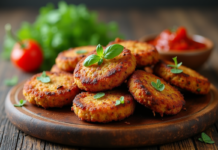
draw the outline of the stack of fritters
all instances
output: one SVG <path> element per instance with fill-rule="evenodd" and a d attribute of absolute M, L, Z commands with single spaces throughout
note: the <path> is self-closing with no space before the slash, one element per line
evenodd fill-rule
<path fill-rule="evenodd" d="M 144 42 L 132 41 L 126 41 L 117 39 L 113 42 L 110 42 L 109 45 L 114 44 L 119 44 L 124 46 L 122 53 L 112 59 L 104 59 L 102 64 L 100 66 L 96 63 L 87 67 L 83 65 L 84 61 L 88 56 L 96 53 L 95 47 L 82 47 L 60 53 L 56 60 L 56 65 L 51 70 L 60 69 L 56 73 L 45 72 L 51 78 L 51 82 L 47 83 L 43 83 L 37 80 L 36 77 L 42 74 L 38 74 L 32 77 L 24 86 L 23 94 L 30 103 L 41 106 L 45 108 L 52 107 L 60 107 L 67 105 L 73 101 L 72 109 L 79 119 L 90 122 L 99 122 L 103 123 L 121 120 L 129 116 L 134 113 L 135 105 L 136 101 L 142 105 L 152 110 L 153 113 L 159 113 L 162 117 L 164 114 L 169 115 L 174 115 L 180 112 L 185 103 L 183 96 L 175 86 L 187 90 L 196 94 L 207 94 L 210 89 L 210 82 L 205 78 L 194 71 L 183 66 L 178 67 L 184 71 L 178 74 L 171 73 L 172 68 L 168 66 L 171 62 L 159 60 L 159 55 L 155 47 Z M 158 90 L 152 86 L 151 82 L 157 82 L 158 78 L 165 87 L 163 91 Z M 75 51 L 79 50 L 87 50 L 86 56 L 80 55 Z M 121 89 L 120 85 L 125 83 L 129 90 Z M 102 96 L 98 98 L 94 96 L 100 92 Z M 69 72 L 75 72 L 72 74 L 64 73 L 63 70 Z M 157 75 L 152 74 L 153 72 Z M 145 68 L 145 70 L 140 69 Z"/>

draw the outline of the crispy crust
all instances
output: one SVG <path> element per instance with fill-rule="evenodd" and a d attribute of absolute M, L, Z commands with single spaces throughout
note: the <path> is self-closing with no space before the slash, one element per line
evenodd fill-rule
<path fill-rule="evenodd" d="M 163 118 L 163 114 L 172 115 L 174 115 L 180 112 L 182 108 L 185 103 L 184 99 L 181 93 L 175 88 L 166 82 L 162 79 L 150 73 L 140 70 L 138 70 L 133 73 L 128 81 L 128 85 L 130 93 L 131 93 L 136 101 L 155 112 L 159 113 Z M 165 88 L 164 90 L 160 92 L 155 89 L 151 84 L 152 80 L 155 84 L 157 79 L 160 79 L 161 83 L 165 84 Z"/>
<path fill-rule="evenodd" d="M 153 65 L 157 63 L 158 62 L 160 57 L 158 52 L 154 46 L 149 44 L 145 42 L 142 42 L 130 40 L 122 40 L 118 38 L 116 38 L 115 41 L 109 43 L 109 45 L 115 44 L 119 44 L 124 46 L 126 48 L 130 50 L 133 55 L 134 55 L 136 59 L 137 67 L 141 67 L 149 65 Z"/>
<path fill-rule="evenodd" d="M 80 119 L 84 121 L 93 122 L 107 123 L 108 122 L 122 120 L 127 117 L 133 114 L 135 107 L 135 103 L 132 97 L 128 92 L 120 91 L 107 91 L 106 93 L 105 91 L 105 96 L 99 99 L 94 99 L 94 97 L 93 96 L 97 93 L 83 92 L 76 96 L 73 102 L 73 106 L 72 109 L 79 118 Z M 115 106 L 116 100 L 120 99 L 121 96 L 124 96 L 124 104 L 121 104 L 117 106 Z"/>
<path fill-rule="evenodd" d="M 59 68 L 65 71 L 71 72 L 74 71 L 76 65 L 81 59 L 94 50 L 95 50 L 96 46 L 84 46 L 80 47 L 72 48 L 66 51 L 61 52 L 56 59 L 56 63 Z M 79 54 L 75 53 L 79 50 L 85 50 L 88 52 L 81 54 Z"/>
<path fill-rule="evenodd" d="M 59 69 L 57 65 L 55 65 L 57 64 L 53 65 L 50 71 L 53 72 L 57 72 L 57 73 L 61 72 L 66 73 L 72 73 L 70 72 L 69 72 Z"/>
<path fill-rule="evenodd" d="M 122 53 L 114 58 L 112 59 L 104 59 L 103 63 L 100 65 L 96 64 L 98 63 L 92 65 L 88 67 L 83 66 L 83 63 L 85 59 L 84 57 L 77 65 L 74 72 L 74 78 L 75 82 L 80 89 L 91 92 L 95 92 L 109 90 L 122 84 L 127 77 L 134 72 L 136 66 L 136 62 L 135 58 L 128 49 L 124 49 Z M 92 54 L 97 54 L 95 50 Z"/>
<path fill-rule="evenodd" d="M 72 74 L 51 72 L 47 71 L 46 74 L 50 77 L 51 81 L 52 82 L 46 83 L 41 83 L 43 82 L 37 80 L 37 76 L 41 76 L 41 73 L 35 75 L 24 84 L 23 91 L 23 96 L 24 94 L 26 100 L 35 105 L 41 106 L 45 108 L 54 107 L 62 107 L 66 105 L 70 105 L 75 96 L 81 91 L 79 89 L 74 82 L 74 80 Z"/>
<path fill-rule="evenodd" d="M 207 78 L 204 77 L 195 71 L 184 66 L 181 66 L 178 68 L 183 70 L 183 72 L 179 74 L 177 74 L 171 73 L 171 67 L 170 67 L 166 65 L 171 64 L 175 65 L 171 62 L 167 61 L 159 61 L 161 62 L 157 63 L 154 69 L 154 73 L 161 77 L 168 82 L 176 86 L 189 91 L 196 94 L 207 94 L 210 90 L 210 83 Z"/>

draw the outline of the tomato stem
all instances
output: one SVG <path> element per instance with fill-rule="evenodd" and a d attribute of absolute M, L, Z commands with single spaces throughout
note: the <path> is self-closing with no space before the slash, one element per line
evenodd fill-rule
<path fill-rule="evenodd" d="M 23 42 L 15 35 L 13 33 L 11 29 L 11 25 L 10 24 L 6 24 L 5 27 L 6 32 L 12 39 L 18 43 L 19 43 L 22 48 L 25 48 L 25 46 Z"/>

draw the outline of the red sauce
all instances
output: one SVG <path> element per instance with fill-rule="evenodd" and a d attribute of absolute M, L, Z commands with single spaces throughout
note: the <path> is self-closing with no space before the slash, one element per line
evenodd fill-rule
<path fill-rule="evenodd" d="M 189 50 L 197 50 L 205 48 L 206 46 L 205 44 L 197 42 L 188 37 L 187 34 L 186 29 L 183 27 L 178 27 L 176 31 L 172 31 L 168 29 L 164 30 L 153 40 L 147 42 L 155 46 L 156 46 L 157 50 L 162 51 L 176 50 L 180 51 Z"/>

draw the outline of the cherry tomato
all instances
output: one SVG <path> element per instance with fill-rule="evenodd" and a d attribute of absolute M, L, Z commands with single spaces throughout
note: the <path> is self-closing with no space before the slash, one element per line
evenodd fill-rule
<path fill-rule="evenodd" d="M 26 40 L 22 41 L 22 45 L 25 47 L 22 47 L 20 43 L 16 43 L 11 53 L 11 60 L 15 66 L 16 66 L 20 69 L 26 72 L 29 72 L 37 70 L 40 66 L 43 60 L 43 54 L 41 49 L 39 45 L 36 41 L 27 39 L 29 40 Z"/>

